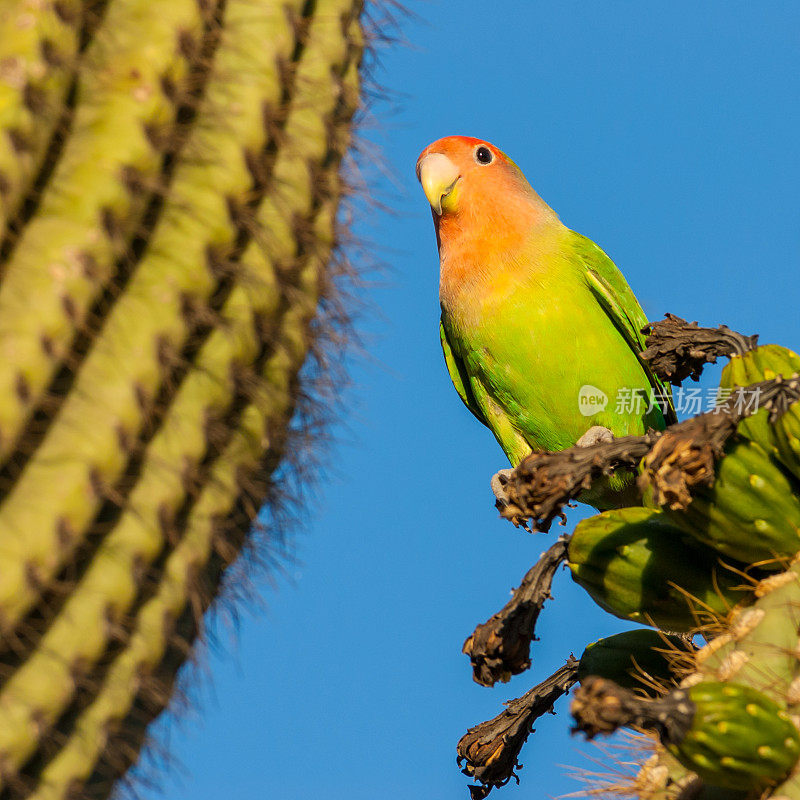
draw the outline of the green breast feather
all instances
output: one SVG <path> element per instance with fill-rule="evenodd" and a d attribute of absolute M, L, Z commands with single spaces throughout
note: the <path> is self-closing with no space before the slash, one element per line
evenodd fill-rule
<path fill-rule="evenodd" d="M 663 396 L 670 397 L 667 389 L 639 357 L 645 343 L 641 330 L 647 319 L 622 274 L 599 247 L 582 235 L 563 229 L 564 233 L 557 277 L 551 276 L 544 299 L 532 300 L 526 287 L 512 290 L 526 298 L 522 309 L 518 297 L 500 300 L 477 332 L 454 329 L 443 311 L 439 334 L 449 375 L 463 402 L 478 419 L 492 430 L 512 464 L 516 464 L 533 449 L 562 449 L 569 446 L 594 423 L 609 427 L 617 435 L 636 431 L 612 409 L 593 420 L 577 414 L 577 376 L 588 374 L 599 377 L 607 371 L 616 375 L 617 386 L 650 387 Z M 642 433 L 647 426 L 660 428 L 676 420 L 671 401 L 664 416 L 657 409 L 634 424 Z M 587 319 L 592 321 L 587 331 L 580 326 Z M 584 341 L 593 353 L 580 350 Z M 593 358 L 599 363 L 592 365 L 586 366 Z"/>

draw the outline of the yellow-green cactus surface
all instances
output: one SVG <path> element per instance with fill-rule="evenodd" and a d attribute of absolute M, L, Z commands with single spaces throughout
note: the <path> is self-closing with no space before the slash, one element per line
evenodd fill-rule
<path fill-rule="evenodd" d="M 148 722 L 162 710 L 227 566 L 238 556 L 286 446 L 288 425 L 298 400 L 298 371 L 311 345 L 310 328 L 337 240 L 336 212 L 343 189 L 339 172 L 359 94 L 359 69 L 363 47 L 360 0 L 175 0 L 155 5 L 149 0 L 10 0 L 0 8 L 0 661 L 0 799 L 105 797 L 139 752 Z"/>

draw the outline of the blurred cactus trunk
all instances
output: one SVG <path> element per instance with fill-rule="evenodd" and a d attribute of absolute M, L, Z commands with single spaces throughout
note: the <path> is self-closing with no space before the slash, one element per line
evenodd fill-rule
<path fill-rule="evenodd" d="M 342 190 L 340 166 L 359 99 L 359 70 L 363 46 L 360 0 L 5 0 L 0 6 L 0 662 L 0 799 L 104 798 L 139 755 L 147 725 L 168 704 L 177 670 L 186 658 L 226 569 L 240 552 L 286 447 L 290 421 L 302 389 L 297 374 L 312 344 L 314 314 L 330 283 L 330 266 L 337 239 L 336 212 Z"/>

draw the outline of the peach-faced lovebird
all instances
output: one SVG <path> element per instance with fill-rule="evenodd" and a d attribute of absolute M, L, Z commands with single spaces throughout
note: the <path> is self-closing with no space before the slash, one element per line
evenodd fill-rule
<path fill-rule="evenodd" d="M 644 347 L 642 328 L 648 321 L 626 281 L 609 257 L 594 242 L 564 226 L 555 213 L 535 192 L 514 162 L 492 144 L 471 137 L 453 136 L 435 141 L 421 153 L 415 169 L 432 209 L 440 260 L 441 341 L 449 374 L 463 402 L 480 421 L 491 429 L 513 466 L 533 450 L 561 450 L 587 441 L 584 435 L 591 428 L 610 437 L 645 433 L 648 428 L 661 429 L 675 418 L 668 393 L 639 356 Z M 582 498 L 601 508 L 619 504 L 632 477 L 618 476 L 606 488 Z"/>

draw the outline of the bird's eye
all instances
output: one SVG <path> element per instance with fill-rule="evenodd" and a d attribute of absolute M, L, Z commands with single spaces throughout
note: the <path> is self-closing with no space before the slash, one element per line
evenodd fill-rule
<path fill-rule="evenodd" d="M 483 146 L 479 146 L 475 152 L 475 158 L 478 163 L 482 165 L 487 165 L 492 163 L 494 157 L 491 151 L 487 147 Z"/>

